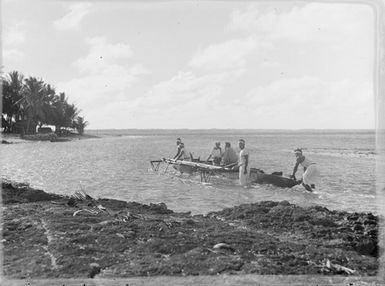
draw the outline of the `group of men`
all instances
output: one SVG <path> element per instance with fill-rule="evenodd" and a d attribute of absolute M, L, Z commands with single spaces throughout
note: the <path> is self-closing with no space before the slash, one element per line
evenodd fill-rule
<path fill-rule="evenodd" d="M 235 170 L 239 169 L 239 178 L 241 186 L 247 186 L 250 171 L 248 167 L 250 166 L 249 159 L 249 152 L 245 148 L 245 140 L 241 139 L 238 141 L 240 150 L 239 155 L 237 155 L 236 151 L 232 148 L 230 142 L 225 142 L 225 150 L 223 151 L 220 145 L 220 142 L 216 142 L 215 145 L 206 161 L 210 162 L 214 165 L 221 166 Z M 177 143 L 177 153 L 174 157 L 175 160 L 185 160 L 192 161 L 193 157 L 191 153 L 187 151 L 183 143 L 180 138 L 177 138 L 176 145 Z"/>
<path fill-rule="evenodd" d="M 206 161 L 210 162 L 214 165 L 221 166 L 235 170 L 239 169 L 239 181 L 241 186 L 247 186 L 249 182 L 250 168 L 250 156 L 248 151 L 245 147 L 245 140 L 240 138 L 238 142 L 240 151 L 238 155 L 229 142 L 225 142 L 225 150 L 223 151 L 220 145 L 220 142 L 216 142 L 209 156 Z M 301 180 L 298 181 L 299 184 L 302 183 L 306 190 L 311 191 L 315 188 L 315 184 L 318 180 L 320 176 L 320 173 L 315 163 L 303 155 L 302 149 L 293 150 L 296 157 L 296 162 L 291 177 L 292 179 L 296 180 L 295 175 L 300 164 L 305 169 Z M 193 157 L 191 153 L 187 151 L 183 143 L 179 137 L 176 142 L 178 150 L 177 153 L 173 158 L 177 160 L 184 160 L 193 161 Z"/>

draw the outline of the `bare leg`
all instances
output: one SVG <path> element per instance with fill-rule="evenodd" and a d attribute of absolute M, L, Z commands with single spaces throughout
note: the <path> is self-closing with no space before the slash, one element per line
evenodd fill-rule
<path fill-rule="evenodd" d="M 308 185 L 303 183 L 302 184 L 305 188 L 307 191 L 312 192 L 312 188 Z"/>

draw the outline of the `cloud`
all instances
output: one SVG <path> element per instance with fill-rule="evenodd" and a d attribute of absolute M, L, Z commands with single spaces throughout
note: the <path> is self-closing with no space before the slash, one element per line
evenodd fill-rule
<path fill-rule="evenodd" d="M 15 24 L 5 25 L 4 27 L 3 38 L 2 36 L 3 42 L 3 56 L 4 62 L 11 62 L 22 61 L 24 58 L 24 54 L 21 50 L 22 45 L 25 43 L 26 39 L 25 25 L 23 21 Z"/>
<path fill-rule="evenodd" d="M 25 24 L 20 22 L 9 26 L 5 26 L 4 29 L 3 39 L 3 43 L 5 47 L 10 46 L 14 46 L 19 45 L 24 43 L 26 38 L 24 28 Z"/>
<path fill-rule="evenodd" d="M 374 108 L 374 100 L 372 84 L 368 82 L 358 82 L 347 79 L 330 81 L 315 77 L 309 76 L 276 80 L 268 84 L 255 87 L 244 93 L 240 92 L 234 96 L 225 93 L 230 75 L 224 73 L 213 75 L 197 76 L 190 72 L 181 72 L 170 80 L 159 83 L 150 90 L 145 97 L 139 98 L 123 109 L 130 115 L 132 127 L 145 128 L 269 128 L 283 129 L 320 128 L 374 128 L 373 112 Z"/>
<path fill-rule="evenodd" d="M 85 43 L 90 47 L 88 55 L 86 57 L 78 59 L 74 64 L 80 71 L 82 73 L 100 73 L 101 70 L 111 68 L 111 66 L 119 60 L 132 58 L 133 53 L 129 45 L 121 43 L 113 44 L 107 43 L 105 37 L 96 37 L 92 38 L 88 38 Z"/>
<path fill-rule="evenodd" d="M 66 92 L 67 95 L 87 114 L 92 110 L 100 106 L 104 106 L 112 102 L 128 100 L 133 96 L 129 91 L 133 84 L 138 81 L 139 77 L 144 74 L 148 73 L 145 67 L 139 63 L 128 62 L 127 59 L 133 60 L 133 53 L 128 44 L 120 43 L 110 43 L 104 38 L 99 37 L 97 38 L 90 38 L 85 41 L 89 48 L 88 54 L 84 57 L 80 58 L 73 62 L 73 66 L 78 70 L 79 76 L 63 83 L 59 84 L 59 88 Z"/>
<path fill-rule="evenodd" d="M 25 56 L 23 52 L 17 49 L 6 49 L 6 47 L 3 51 L 3 56 L 4 62 L 21 62 L 24 58 Z"/>
<path fill-rule="evenodd" d="M 54 28 L 59 31 L 64 31 L 69 30 L 78 29 L 81 22 L 84 18 L 89 12 L 91 7 L 91 4 L 87 3 L 75 3 L 73 4 L 72 4 L 68 7 L 69 13 L 57 20 L 53 23 Z"/>
<path fill-rule="evenodd" d="M 247 104 L 245 108 L 245 113 L 248 114 L 254 113 L 255 120 L 262 126 L 265 124 L 277 128 L 353 128 L 374 128 L 374 97 L 372 84 L 368 82 L 359 82 L 348 79 L 328 81 L 313 77 L 307 76 L 298 78 L 282 79 L 274 81 L 268 85 L 255 88 L 249 91 L 243 99 Z"/>
<path fill-rule="evenodd" d="M 157 83 L 141 96 L 127 100 L 116 99 L 103 106 L 99 105 L 98 113 L 94 110 L 87 113 L 87 117 L 96 115 L 94 123 L 105 128 L 197 128 L 201 127 L 206 128 L 210 125 L 202 125 L 202 121 L 210 124 L 213 118 L 212 111 L 219 109 L 224 98 L 222 92 L 224 87 L 242 74 L 244 70 L 240 70 L 228 72 L 221 72 L 204 75 L 197 75 L 190 71 L 181 71 L 168 80 Z M 103 121 L 97 118 L 96 114 L 114 114 L 115 123 L 107 120 Z M 185 122 L 189 122 L 188 127 Z"/>
<path fill-rule="evenodd" d="M 375 24 L 370 22 L 373 16 L 373 11 L 369 6 L 365 5 L 339 4 L 321 3 L 311 3 L 304 6 L 294 7 L 289 10 L 279 10 L 272 7 L 266 10 L 259 9 L 258 5 L 250 5 L 244 11 L 238 10 L 234 11 L 231 17 L 230 29 L 234 31 L 243 31 L 249 33 L 263 35 L 264 39 L 277 40 L 287 40 L 299 42 L 339 42 L 348 40 L 362 36 L 366 40 L 369 35 L 365 35 L 368 26 L 372 26 Z"/>
<path fill-rule="evenodd" d="M 166 107 L 174 109 L 183 108 L 188 105 L 195 105 L 199 99 L 210 105 L 212 105 L 221 100 L 224 96 L 221 90 L 244 74 L 244 69 L 238 69 L 236 70 L 213 73 L 198 76 L 190 71 L 181 71 L 169 80 L 161 82 L 155 85 L 140 99 L 140 104 L 144 107 L 157 109 Z"/>
<path fill-rule="evenodd" d="M 246 57 L 257 50 L 258 44 L 255 38 L 251 37 L 241 39 L 235 39 L 229 40 L 225 42 L 217 44 L 213 44 L 204 49 L 199 51 L 195 53 L 189 63 L 189 66 L 196 68 L 209 69 L 223 69 L 244 67 L 246 63 Z"/>

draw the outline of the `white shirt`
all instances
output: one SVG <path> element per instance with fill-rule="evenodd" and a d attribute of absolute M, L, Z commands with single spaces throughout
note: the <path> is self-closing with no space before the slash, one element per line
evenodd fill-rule
<path fill-rule="evenodd" d="M 305 158 L 300 164 L 304 167 L 307 168 L 311 165 L 316 163 L 314 163 L 314 162 L 310 160 L 306 157 Z"/>
<path fill-rule="evenodd" d="M 239 154 L 239 166 L 241 166 L 245 165 L 246 161 L 246 155 L 248 158 L 248 167 L 250 164 L 250 158 L 248 150 L 245 148 L 241 150 Z"/>
<path fill-rule="evenodd" d="M 216 157 L 221 157 L 222 153 L 221 155 L 221 149 L 219 148 L 217 149 L 213 148 L 211 154 L 211 155 L 213 158 Z"/>

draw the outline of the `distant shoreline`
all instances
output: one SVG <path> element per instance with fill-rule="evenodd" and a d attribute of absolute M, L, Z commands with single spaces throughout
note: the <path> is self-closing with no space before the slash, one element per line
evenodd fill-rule
<path fill-rule="evenodd" d="M 86 129 L 85 134 L 100 136 L 107 135 L 107 136 L 114 135 L 186 135 L 194 135 L 198 134 L 207 135 L 227 135 L 231 134 L 247 136 L 245 135 L 271 134 L 300 135 L 304 134 L 309 135 L 323 135 L 328 134 L 332 135 L 343 134 L 369 134 L 375 136 L 377 131 L 373 129 L 294 129 L 290 130 L 286 129 Z"/>
<path fill-rule="evenodd" d="M 31 138 L 24 138 L 20 135 L 22 134 L 12 133 L 1 133 L 2 144 L 8 144 L 19 143 L 29 141 L 50 141 L 48 137 L 51 134 L 43 134 L 25 135 L 27 136 L 31 136 Z M 63 142 L 66 141 L 80 140 L 96 138 L 100 138 L 99 136 L 88 134 L 81 134 L 83 135 L 75 134 L 74 133 L 69 135 L 63 136 L 56 136 L 56 139 L 63 140 Z"/>

